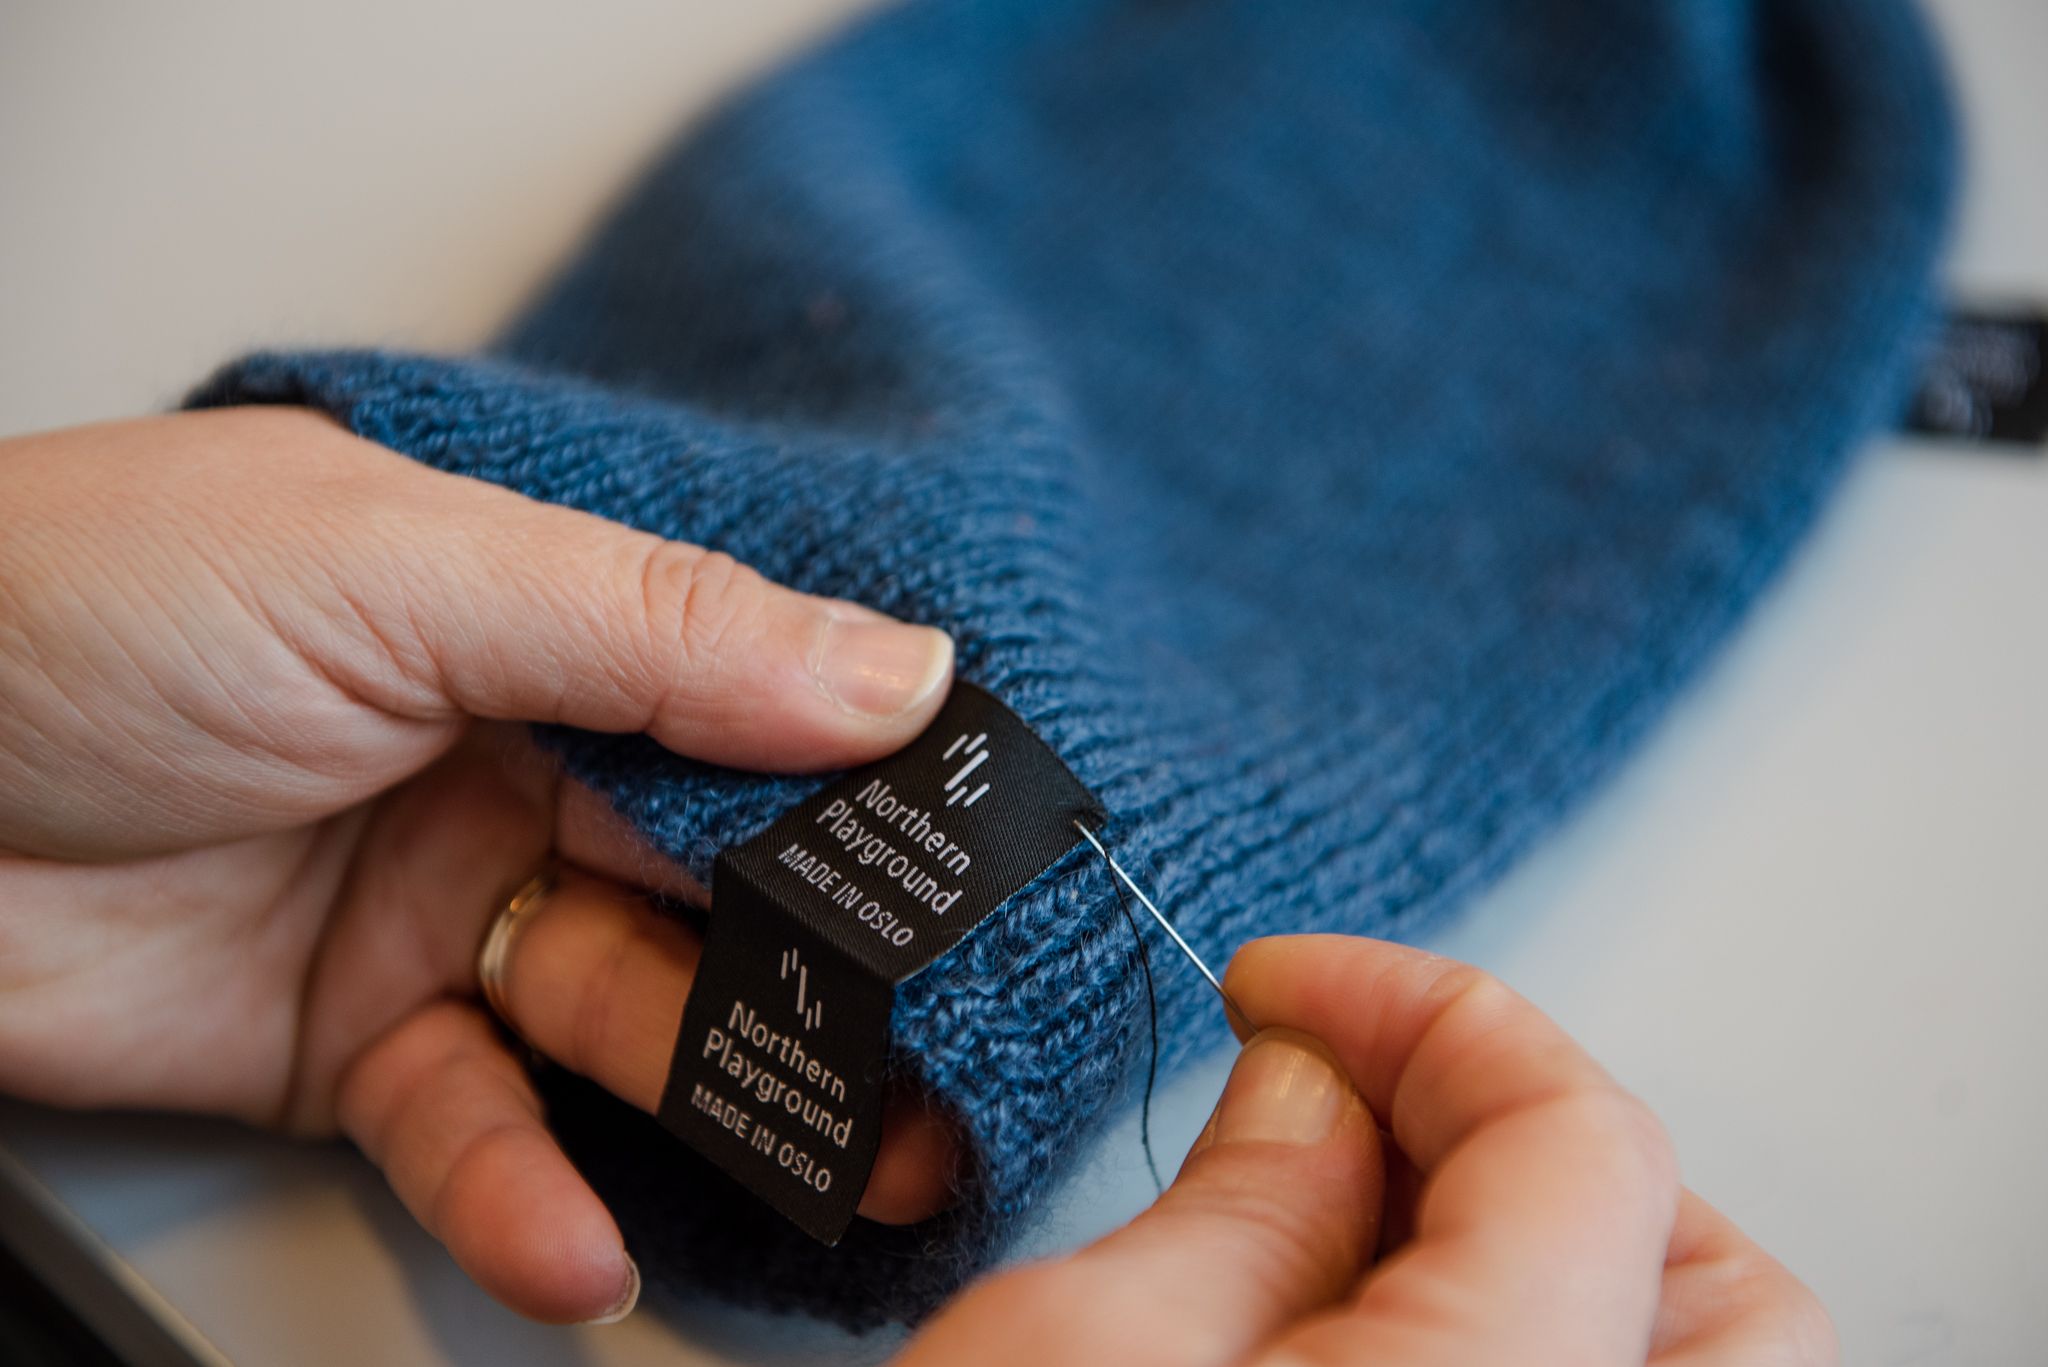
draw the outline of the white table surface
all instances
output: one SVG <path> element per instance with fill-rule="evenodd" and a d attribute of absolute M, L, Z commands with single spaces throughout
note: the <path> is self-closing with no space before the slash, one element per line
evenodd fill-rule
<path fill-rule="evenodd" d="M 1435 945 L 1490 967 L 1551 1011 L 1664 1114 L 1691 1181 L 1811 1282 L 1835 1312 L 1853 1364 L 2025 1363 L 2048 1356 L 2048 991 L 2048 461 L 1888 443 L 1861 465 L 1796 566 L 1624 776 Z M 352 341 L 449 348 L 475 343 L 519 301 L 686 112 L 855 6 L 842 0 L 355 3 L 307 8 L 218 0 L 171 5 L 0 1 L 0 432 L 133 412 L 163 403 L 219 360 L 253 343 Z M 354 1154 L 181 1119 L 72 1116 L 0 1104 L 0 1142 L 238 1363 L 654 1364 L 841 1360 L 879 1356 L 889 1345 L 706 1306 L 669 1325 L 643 1315 L 611 1329 L 552 1330 L 521 1323 L 471 1288 Z M 2037 0 L 1941 0 L 1933 6 L 1965 86 L 1972 173 L 1950 276 L 1962 293 L 2048 300 L 2048 7 Z M 1068 1185 L 1032 1244 L 1055 1249 L 1124 1217 L 1150 1195 L 1128 1121 Z M 1155 1119 L 1164 1151 L 1185 1146 L 1215 1095 L 1221 1060 L 1169 1087 Z"/>

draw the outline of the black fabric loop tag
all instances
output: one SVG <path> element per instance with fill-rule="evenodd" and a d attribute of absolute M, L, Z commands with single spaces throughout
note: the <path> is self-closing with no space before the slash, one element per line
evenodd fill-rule
<path fill-rule="evenodd" d="M 1052 750 L 1000 701 L 973 684 L 957 683 L 930 729 L 897 754 L 839 778 L 716 862 L 710 923 L 658 1114 L 663 1125 L 818 1240 L 832 1245 L 843 1235 L 866 1184 L 879 1139 L 883 1072 L 895 986 L 925 968 L 1081 840 L 1073 822 L 1101 823 L 1103 810 Z"/>
<path fill-rule="evenodd" d="M 1950 317 L 1922 373 L 1921 384 L 1907 427 L 1918 434 L 2021 447 L 2039 447 L 2048 435 L 2048 316 L 2038 311 L 2014 310 L 2002 312 L 1959 312 Z"/>

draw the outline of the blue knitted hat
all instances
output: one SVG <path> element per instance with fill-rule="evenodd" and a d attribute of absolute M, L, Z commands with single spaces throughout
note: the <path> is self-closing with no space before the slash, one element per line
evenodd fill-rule
<path fill-rule="evenodd" d="M 1926 38 L 1903 0 L 1291 0 L 920 0 L 871 20 L 734 101 L 663 160 L 547 295 L 484 357 L 443 359 L 370 352 L 255 355 L 217 376 L 194 403 L 302 402 L 420 460 L 731 553 L 780 581 L 949 629 L 962 673 L 1009 702 L 1107 804 L 1107 838 L 1214 962 L 1253 935 L 1319 929 L 1412 938 L 1496 873 L 1622 757 L 1785 557 L 1858 442 L 1902 408 L 1950 182 L 1949 116 Z M 572 1079 L 554 1078 L 554 1119 L 653 1283 L 808 1309 L 857 1325 L 920 1315 L 993 1253 L 1145 1059 L 1135 945 L 1098 859 L 1077 849 L 898 995 L 891 1067 L 918 1079 L 958 1117 L 971 1154 L 959 1208 L 909 1231 L 860 1225 L 837 1250 L 812 1245 L 634 1111 Z M 817 786 L 685 762 L 643 739 L 554 732 L 567 766 L 698 874 Z M 1166 1066 L 1221 1040 L 1220 1014 L 1191 973 L 1158 975 Z"/>

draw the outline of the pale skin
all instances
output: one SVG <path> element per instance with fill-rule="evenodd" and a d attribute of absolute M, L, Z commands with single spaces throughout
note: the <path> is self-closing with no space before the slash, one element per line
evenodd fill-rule
<path fill-rule="evenodd" d="M 526 740 L 525 721 L 648 734 L 675 752 L 762 771 L 833 770 L 890 752 L 918 733 L 945 698 L 953 657 L 943 634 L 781 588 L 725 558 L 424 468 L 301 410 L 273 409 L 178 415 L 0 440 L 0 1092 L 67 1106 L 180 1108 L 357 1144 L 470 1275 L 514 1310 L 555 1323 L 616 1318 L 640 1288 L 615 1222 L 554 1143 L 519 1055 L 476 998 L 475 951 L 492 916 L 537 867 L 561 860 L 561 886 L 521 932 L 506 970 L 510 1023 L 535 1050 L 652 1110 L 698 957 L 694 933 L 653 910 L 646 894 L 703 895 Z M 1130 1225 L 1070 1257 L 1004 1272 L 970 1289 L 909 1344 L 908 1363 L 1348 1364 L 1352 1363 L 1803 1364 L 1835 1361 L 1828 1319 L 1801 1283 L 1682 1185 L 1658 1122 L 1537 1009 L 1477 970 L 1378 941 L 1315 936 L 1252 942 L 1231 962 L 1229 988 L 1257 1024 L 1208 1126 L 1166 1196 Z M 893 1098 L 862 1216 L 902 1224 L 950 1201 L 956 1142 L 945 1116 L 908 1092 Z"/>

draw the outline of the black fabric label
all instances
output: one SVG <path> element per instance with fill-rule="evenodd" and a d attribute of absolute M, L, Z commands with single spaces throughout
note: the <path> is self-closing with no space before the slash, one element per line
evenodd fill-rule
<path fill-rule="evenodd" d="M 1101 823 L 1103 810 L 1048 746 L 992 694 L 958 682 L 932 726 L 900 753 L 839 778 L 717 861 L 706 945 L 686 1007 L 659 1112 L 662 1124 L 821 1242 L 836 1243 L 853 1216 L 875 1156 L 881 1119 L 883 1069 L 895 985 L 924 969 L 1082 839 L 1074 822 Z"/>
<path fill-rule="evenodd" d="M 2039 313 L 2007 312 L 2003 313 L 1958 313 L 1950 318 L 1923 373 L 1921 387 L 1907 425 L 1918 434 L 2018 445 L 2039 445 L 2048 435 L 2048 319 Z"/>

